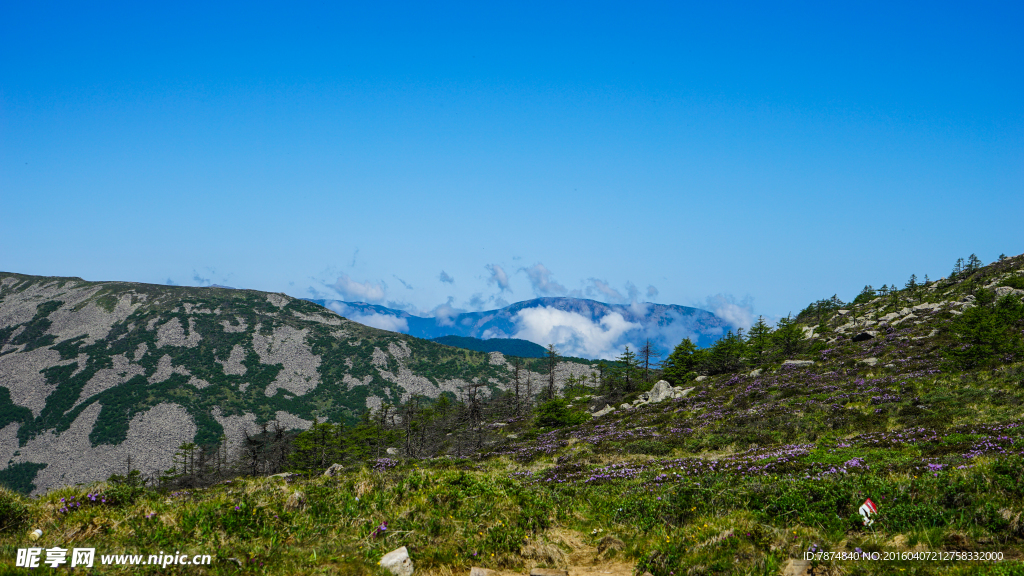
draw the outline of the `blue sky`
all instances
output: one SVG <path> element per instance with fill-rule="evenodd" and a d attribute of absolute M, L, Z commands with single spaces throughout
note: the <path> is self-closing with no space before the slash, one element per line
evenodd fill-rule
<path fill-rule="evenodd" d="M 904 283 L 911 273 L 942 277 L 957 259 L 976 252 L 985 262 L 1024 251 L 1024 10 L 1021 3 L 859 3 L 841 8 L 823 3 L 517 3 L 513 5 L 405 3 L 173 3 L 0 3 L 0 271 L 190 285 L 217 284 L 343 299 L 360 295 L 423 313 L 443 304 L 471 310 L 562 292 L 629 301 L 631 285 L 640 300 L 698 306 L 731 300 L 752 313 L 776 318 L 834 293 L 849 300 L 865 284 Z"/>

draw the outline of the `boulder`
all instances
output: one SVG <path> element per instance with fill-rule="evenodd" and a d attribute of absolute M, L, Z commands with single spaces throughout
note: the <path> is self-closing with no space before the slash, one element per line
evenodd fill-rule
<path fill-rule="evenodd" d="M 867 341 L 876 337 L 878 333 L 875 331 L 864 331 L 852 337 L 852 341 L 857 342 Z"/>
<path fill-rule="evenodd" d="M 872 367 L 876 365 L 877 364 L 879 360 L 878 359 L 874 357 L 870 357 L 870 358 L 863 359 L 858 361 L 858 363 L 866 364 L 867 365 Z"/>
<path fill-rule="evenodd" d="M 469 574 L 469 576 L 497 576 L 497 572 L 493 570 L 488 569 L 479 567 L 471 567 Z"/>
<path fill-rule="evenodd" d="M 386 453 L 391 456 L 398 455 L 399 452 L 397 448 L 390 447 L 386 449 Z"/>
<path fill-rule="evenodd" d="M 701 375 L 702 376 L 698 376 L 695 378 L 695 382 L 700 382 L 707 379 L 707 376 Z"/>
<path fill-rule="evenodd" d="M 695 389 L 694 387 L 684 389 L 676 388 L 673 389 L 673 398 L 685 398 L 689 393 Z"/>
<path fill-rule="evenodd" d="M 887 322 L 889 322 L 899 317 L 900 315 L 899 313 L 895 312 L 884 315 L 880 319 L 880 321 Z"/>
<path fill-rule="evenodd" d="M 379 563 L 382 568 L 384 568 L 396 576 L 412 576 L 414 569 L 413 564 L 406 547 L 403 546 L 388 553 L 383 556 Z"/>
<path fill-rule="evenodd" d="M 762 369 L 756 369 L 752 371 L 749 374 L 750 377 L 757 377 L 762 373 Z"/>
<path fill-rule="evenodd" d="M 654 403 L 661 402 L 673 397 L 673 388 L 666 380 L 659 380 L 654 386 L 648 394 L 648 401 Z"/>
<path fill-rule="evenodd" d="M 530 572 L 530 576 L 568 576 L 568 571 L 559 569 L 541 568 L 533 568 Z"/>
<path fill-rule="evenodd" d="M 1016 295 L 1024 297 L 1024 290 L 1017 289 L 1007 286 L 1000 286 L 995 288 L 995 292 L 998 299 L 1009 295 Z"/>
<path fill-rule="evenodd" d="M 629 410 L 627 409 L 632 409 L 633 406 L 627 403 L 624 403 L 620 405 L 620 409 L 624 409 Z"/>
<path fill-rule="evenodd" d="M 344 471 L 344 467 L 341 464 L 335 463 L 325 470 L 322 476 L 329 477 L 334 477 L 340 474 Z"/>
<path fill-rule="evenodd" d="M 615 409 L 609 405 L 606 404 L 604 408 L 593 413 L 592 417 L 596 418 L 601 417 L 610 413 L 614 411 Z"/>
<path fill-rule="evenodd" d="M 813 337 L 815 328 L 811 327 L 804 326 L 802 329 L 804 333 L 804 338 L 808 338 L 808 339 Z"/>
<path fill-rule="evenodd" d="M 787 360 L 783 362 L 783 366 L 801 367 L 813 365 L 816 362 L 809 360 Z"/>

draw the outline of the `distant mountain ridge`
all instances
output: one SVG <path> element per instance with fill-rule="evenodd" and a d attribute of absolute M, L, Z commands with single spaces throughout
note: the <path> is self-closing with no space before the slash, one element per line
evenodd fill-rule
<path fill-rule="evenodd" d="M 432 339 L 435 342 L 449 346 L 482 352 L 500 352 L 506 355 L 527 358 L 541 358 L 545 356 L 546 349 L 542 346 L 525 340 L 513 338 L 498 338 L 486 340 L 470 337 L 449 335 Z"/>
<path fill-rule="evenodd" d="M 518 302 L 500 309 L 475 312 L 465 312 L 449 316 L 427 317 L 416 316 L 405 311 L 368 303 L 321 299 L 309 300 L 354 320 L 372 325 L 374 317 L 402 321 L 407 329 L 402 331 L 412 336 L 429 339 L 452 335 L 484 339 L 505 338 L 527 339 L 520 323 L 524 313 L 539 309 L 555 310 L 575 315 L 595 325 L 600 325 L 605 319 L 618 314 L 623 322 L 639 326 L 631 329 L 636 341 L 648 338 L 665 346 L 673 346 L 688 336 L 699 346 L 704 347 L 711 344 L 733 327 L 709 311 L 685 306 L 649 303 L 635 303 L 630 305 L 608 304 L 593 300 L 563 297 L 545 297 Z M 543 346 L 549 342 L 534 342 Z"/>

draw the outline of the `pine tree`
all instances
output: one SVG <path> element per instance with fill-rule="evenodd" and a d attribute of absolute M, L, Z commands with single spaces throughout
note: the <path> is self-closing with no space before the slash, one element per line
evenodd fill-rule
<path fill-rule="evenodd" d="M 626 345 L 622 354 L 616 359 L 620 364 L 620 372 L 623 382 L 623 388 L 626 393 L 634 391 L 636 385 L 638 366 L 636 354 L 630 350 L 628 345 Z"/>
<path fill-rule="evenodd" d="M 559 353 L 553 344 L 550 343 L 546 351 L 546 356 L 548 368 L 548 379 L 547 398 L 550 399 L 555 398 L 555 373 L 559 356 Z"/>
<path fill-rule="evenodd" d="M 964 273 L 964 262 L 963 258 L 958 258 L 950 275 L 952 280 L 958 280 Z"/>
<path fill-rule="evenodd" d="M 771 347 L 771 339 L 772 329 L 764 320 L 763 316 L 759 316 L 757 321 L 750 329 L 746 339 L 748 355 L 755 366 L 759 366 L 766 360 Z"/>
<path fill-rule="evenodd" d="M 972 274 L 980 269 L 983 263 L 981 261 L 976 255 L 972 253 L 969 257 L 965 271 L 967 275 Z"/>
<path fill-rule="evenodd" d="M 790 315 L 779 320 L 776 329 L 773 333 L 773 337 L 775 345 L 784 356 L 790 356 L 800 351 L 804 340 L 802 331 L 797 323 Z"/>
<path fill-rule="evenodd" d="M 676 346 L 663 365 L 663 375 L 669 382 L 675 385 L 679 385 L 686 381 L 689 374 L 694 371 L 695 365 L 695 360 L 694 355 L 697 350 L 696 346 L 689 338 L 685 338 L 680 344 Z"/>

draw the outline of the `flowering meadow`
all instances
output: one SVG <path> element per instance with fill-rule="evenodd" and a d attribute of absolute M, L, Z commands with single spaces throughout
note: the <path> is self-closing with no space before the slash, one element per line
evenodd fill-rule
<path fill-rule="evenodd" d="M 627 561 L 638 575 L 778 574 L 798 568 L 818 574 L 1024 574 L 1024 359 L 1000 347 L 998 356 L 965 353 L 982 345 L 956 335 L 970 309 L 965 280 L 928 292 L 863 297 L 857 305 L 816 318 L 816 342 L 799 353 L 803 366 L 775 362 L 686 381 L 688 395 L 626 408 L 644 389 L 618 399 L 619 408 L 598 418 L 589 414 L 605 405 L 598 391 L 577 390 L 565 403 L 578 411 L 569 424 L 553 428 L 524 415 L 485 424 L 497 436 L 468 457 L 416 457 L 398 450 L 321 475 L 320 471 L 264 477 L 238 477 L 206 488 L 158 490 L 129 475 L 99 485 L 63 488 L 35 498 L 0 492 L 0 565 L 25 546 L 93 546 L 106 552 L 148 554 L 163 551 L 216 555 L 213 566 L 162 569 L 132 566 L 131 573 L 246 574 L 383 574 L 377 563 L 386 552 L 406 545 L 418 574 L 465 575 L 473 565 L 523 575 L 533 567 L 573 567 Z M 852 338 L 865 317 L 873 323 L 870 338 Z M 868 521 L 860 511 L 869 498 L 875 507 Z M 30 543 L 28 532 L 39 528 L 44 535 Z"/>

